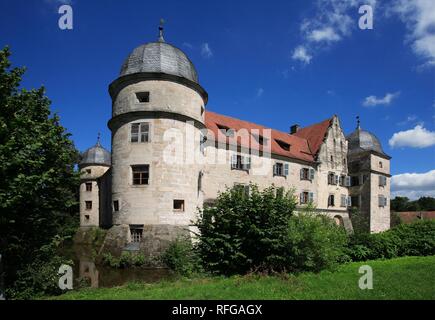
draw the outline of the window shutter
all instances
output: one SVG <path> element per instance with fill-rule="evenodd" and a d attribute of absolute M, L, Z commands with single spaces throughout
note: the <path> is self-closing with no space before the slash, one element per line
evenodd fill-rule
<path fill-rule="evenodd" d="M 345 195 L 341 195 L 341 207 L 345 207 L 346 205 L 346 196 Z"/>
<path fill-rule="evenodd" d="M 251 168 L 251 157 L 246 156 L 245 158 L 244 156 L 244 160 L 245 164 L 244 163 L 245 170 L 250 170 Z"/>
<path fill-rule="evenodd" d="M 309 192 L 309 202 L 314 202 L 314 193 L 313 192 Z"/>
<path fill-rule="evenodd" d="M 284 176 L 288 176 L 289 174 L 289 165 L 290 164 L 286 163 L 284 165 Z"/>
<path fill-rule="evenodd" d="M 273 166 L 273 175 L 276 176 L 277 174 L 277 166 L 275 163 Z"/>
<path fill-rule="evenodd" d="M 310 169 L 309 172 L 309 176 L 310 180 L 314 180 L 314 177 L 315 173 L 314 169 Z"/>
<path fill-rule="evenodd" d="M 339 185 L 339 176 L 337 175 L 335 175 L 335 184 L 338 185 Z"/>
<path fill-rule="evenodd" d="M 304 180 L 304 169 L 302 169 L 304 168 L 300 169 L 300 180 Z"/>
<path fill-rule="evenodd" d="M 304 192 L 300 193 L 300 204 L 303 204 L 303 193 Z"/>
<path fill-rule="evenodd" d="M 237 155 L 235 154 L 233 154 L 231 158 L 231 167 L 232 169 L 236 169 L 237 167 Z"/>
<path fill-rule="evenodd" d="M 383 198 L 382 196 L 379 196 L 379 206 L 382 207 L 384 203 Z"/>
<path fill-rule="evenodd" d="M 348 196 L 347 199 L 347 206 L 351 207 L 352 205 L 352 201 L 351 196 Z"/>
<path fill-rule="evenodd" d="M 351 178 L 350 176 L 346 176 L 345 179 L 345 185 L 346 187 L 350 187 L 351 185 Z"/>

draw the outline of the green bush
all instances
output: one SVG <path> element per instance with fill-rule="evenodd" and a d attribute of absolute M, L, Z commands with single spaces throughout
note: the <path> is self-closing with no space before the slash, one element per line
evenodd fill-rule
<path fill-rule="evenodd" d="M 157 260 L 151 257 L 147 258 L 143 253 L 137 252 L 133 252 L 123 251 L 119 257 L 114 256 L 110 253 L 103 254 L 102 259 L 103 264 L 113 268 L 121 269 L 133 267 L 150 267 L 156 264 Z"/>
<path fill-rule="evenodd" d="M 344 253 L 347 242 L 347 236 L 344 228 L 338 225 L 330 218 L 324 215 L 309 213 L 300 213 L 292 217 L 289 222 L 288 233 L 286 241 L 287 257 L 287 261 L 286 268 L 290 271 L 310 271 L 317 272 L 324 269 L 331 269 L 339 263 L 348 260 Z"/>
<path fill-rule="evenodd" d="M 348 247 L 347 253 L 353 261 L 362 261 L 372 259 L 393 258 L 403 256 L 423 256 L 435 254 L 435 221 L 431 220 L 424 220 L 415 222 L 411 224 L 401 224 L 385 232 L 375 234 L 359 233 L 351 236 Z"/>
<path fill-rule="evenodd" d="M 204 264 L 206 271 L 229 275 L 246 273 L 252 270 L 273 270 L 277 271 L 284 270 L 286 266 L 286 240 L 288 233 L 288 224 L 294 210 L 296 202 L 292 192 L 287 192 L 272 186 L 260 192 L 257 186 L 250 184 L 248 194 L 245 188 L 238 186 L 228 189 L 219 195 L 216 201 L 212 206 L 206 207 L 201 211 L 196 225 L 200 232 L 200 240 L 198 244 L 198 252 Z"/>
<path fill-rule="evenodd" d="M 42 247 L 37 251 L 35 260 L 31 263 L 27 265 L 25 269 L 18 271 L 16 277 L 17 279 L 11 287 L 6 290 L 6 295 L 8 299 L 32 299 L 46 295 L 58 295 L 63 293 L 58 284 L 60 275 L 58 273 L 60 267 L 64 264 L 73 266 L 73 262 L 65 258 L 58 254 L 58 249 L 64 239 L 56 236 L 51 243 Z"/>
<path fill-rule="evenodd" d="M 203 272 L 200 258 L 193 246 L 191 240 L 187 238 L 181 237 L 171 243 L 167 249 L 162 256 L 162 260 L 166 266 L 178 274 L 182 276 L 191 276 L 195 274 Z"/>

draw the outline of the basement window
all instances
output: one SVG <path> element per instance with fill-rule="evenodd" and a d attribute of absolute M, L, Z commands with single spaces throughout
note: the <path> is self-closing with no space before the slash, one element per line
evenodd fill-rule
<path fill-rule="evenodd" d="M 136 97 L 139 103 L 148 103 L 150 100 L 150 93 L 148 92 L 137 92 L 136 95 Z"/>
<path fill-rule="evenodd" d="M 92 184 L 93 183 L 90 182 L 86 183 L 86 190 L 87 192 L 91 192 L 92 190 Z"/>
<path fill-rule="evenodd" d="M 173 205 L 173 210 L 179 212 L 184 212 L 185 208 L 185 205 L 184 200 L 174 200 Z"/>
<path fill-rule="evenodd" d="M 143 235 L 143 230 L 144 226 L 142 225 L 130 225 L 130 231 L 131 239 L 133 243 L 140 243 L 142 239 Z"/>

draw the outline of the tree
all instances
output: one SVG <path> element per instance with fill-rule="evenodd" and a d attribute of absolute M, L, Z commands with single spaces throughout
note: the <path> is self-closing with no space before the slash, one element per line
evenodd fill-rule
<path fill-rule="evenodd" d="M 78 153 L 66 130 L 59 124 L 59 116 L 50 114 L 50 101 L 45 95 L 44 88 L 28 90 L 19 89 L 22 76 L 25 72 L 24 68 L 10 68 L 11 64 L 9 60 L 10 52 L 7 47 L 0 51 L 0 251 L 2 255 L 6 273 L 6 286 L 11 284 L 17 271 L 22 269 L 32 261 L 37 250 L 51 242 L 54 236 L 58 234 L 76 211 L 76 194 L 79 178 L 75 168 L 78 158 Z"/>
<path fill-rule="evenodd" d="M 401 212 L 407 211 L 409 206 L 409 199 L 410 198 L 398 196 L 391 200 L 391 209 L 392 211 Z"/>

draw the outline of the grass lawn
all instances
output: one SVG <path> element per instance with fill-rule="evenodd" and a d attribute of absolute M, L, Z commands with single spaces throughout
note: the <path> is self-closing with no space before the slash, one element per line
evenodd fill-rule
<path fill-rule="evenodd" d="M 360 263 L 352 263 L 340 266 L 338 270 L 334 272 L 325 271 L 318 274 L 307 273 L 294 276 L 262 276 L 256 275 L 231 277 L 227 278 L 219 277 L 201 278 L 189 280 L 164 281 L 156 284 L 131 283 L 121 287 L 92 289 L 84 289 L 73 291 L 58 297 L 53 297 L 49 299 L 216 299 L 220 300 L 225 299 L 435 299 L 435 256 L 428 257 L 407 257 L 389 260 L 379 260 Z M 361 276 L 358 272 L 360 265 L 370 265 L 373 269 L 373 290 L 361 290 L 358 286 L 358 281 Z"/>

